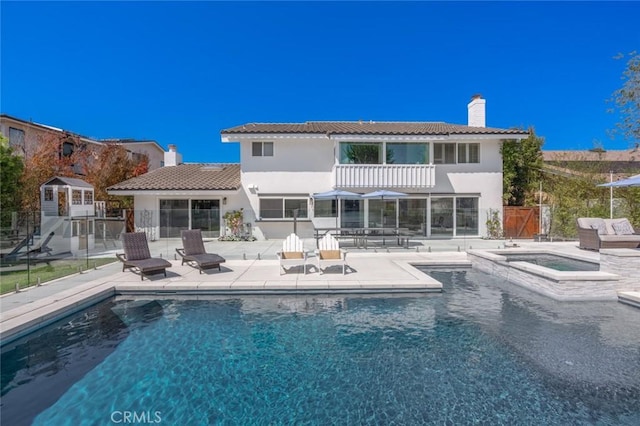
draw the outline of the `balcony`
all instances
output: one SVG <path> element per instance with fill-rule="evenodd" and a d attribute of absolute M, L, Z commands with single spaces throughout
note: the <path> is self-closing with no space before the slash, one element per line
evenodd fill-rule
<path fill-rule="evenodd" d="M 435 184 L 435 166 L 423 164 L 412 165 L 378 164 L 373 165 L 361 164 L 339 164 L 334 167 L 335 188 L 432 188 Z"/>

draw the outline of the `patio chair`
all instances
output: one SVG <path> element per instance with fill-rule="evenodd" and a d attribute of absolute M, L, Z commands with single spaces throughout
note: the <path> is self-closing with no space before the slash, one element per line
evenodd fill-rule
<path fill-rule="evenodd" d="M 282 251 L 278 252 L 277 255 L 280 262 L 280 273 L 282 276 L 283 272 L 287 272 L 285 267 L 303 266 L 304 275 L 306 274 L 308 254 L 304 249 L 303 244 L 299 237 L 296 234 L 292 233 L 283 241 Z"/>
<path fill-rule="evenodd" d="M 317 266 L 320 273 L 323 274 L 323 265 L 326 267 L 335 265 L 342 266 L 342 273 L 345 274 L 347 265 L 346 260 L 347 253 L 344 249 L 340 249 L 338 241 L 330 234 L 328 232 L 319 242 L 317 251 L 316 249 Z"/>
<path fill-rule="evenodd" d="M 166 278 L 166 268 L 171 267 L 171 263 L 164 259 L 151 257 L 145 232 L 134 232 L 132 233 L 126 233 L 122 234 L 122 239 L 124 254 L 120 253 L 116 253 L 116 257 L 123 263 L 123 269 L 137 270 L 141 276 L 141 281 L 147 275 L 163 272 Z"/>
<path fill-rule="evenodd" d="M 217 267 L 221 272 L 221 266 L 219 265 L 227 260 L 217 254 L 211 253 L 207 253 L 204 246 L 201 232 L 198 228 L 193 230 L 185 230 L 181 231 L 181 237 L 183 245 L 183 248 L 176 248 L 176 252 L 182 257 L 182 265 L 186 263 L 192 266 L 196 266 L 199 270 L 200 274 L 202 274 L 203 270 Z"/>
<path fill-rule="evenodd" d="M 45 253 L 49 256 L 51 256 L 52 249 L 48 246 L 49 243 L 55 234 L 56 233 L 52 232 L 36 247 L 31 249 L 24 254 L 25 256 L 36 255 L 36 256 Z"/>

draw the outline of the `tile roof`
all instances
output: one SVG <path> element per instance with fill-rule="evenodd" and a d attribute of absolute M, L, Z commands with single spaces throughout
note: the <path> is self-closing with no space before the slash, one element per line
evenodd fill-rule
<path fill-rule="evenodd" d="M 303 123 L 250 123 L 222 130 L 222 134 L 282 133 L 291 133 L 353 135 L 441 135 L 464 134 L 493 134 L 516 135 L 528 135 L 527 131 L 516 129 L 503 129 L 483 127 L 471 127 L 463 125 L 451 124 L 440 122 L 374 122 L 370 121 L 342 122 L 315 122 L 311 121 Z"/>
<path fill-rule="evenodd" d="M 241 173 L 240 164 L 216 164 L 190 163 L 173 166 L 162 167 L 144 174 L 109 187 L 107 191 L 168 190 L 238 190 L 241 185 Z"/>

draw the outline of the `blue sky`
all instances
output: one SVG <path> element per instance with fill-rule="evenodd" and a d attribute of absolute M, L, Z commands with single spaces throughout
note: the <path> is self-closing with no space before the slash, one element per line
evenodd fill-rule
<path fill-rule="evenodd" d="M 239 145 L 220 143 L 220 130 L 249 122 L 301 122 L 314 120 L 437 121 L 466 124 L 469 97 L 480 92 L 487 101 L 487 127 L 533 127 L 546 141 L 543 149 L 587 149 L 600 145 L 607 149 L 627 149 L 629 141 L 611 139 L 606 132 L 618 121 L 616 115 L 608 113 L 606 101 L 619 86 L 626 62 L 612 57 L 640 48 L 640 2 L 586 2 L 494 2 L 360 2 L 342 3 L 320 2 L 229 2 L 1 2 L 1 112 L 98 138 L 125 137 L 156 140 L 162 147 L 175 143 L 186 162 L 239 162 Z"/>

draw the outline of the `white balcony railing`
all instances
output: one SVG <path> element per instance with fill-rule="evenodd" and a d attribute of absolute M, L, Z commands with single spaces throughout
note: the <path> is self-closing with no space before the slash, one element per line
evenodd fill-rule
<path fill-rule="evenodd" d="M 352 164 L 339 164 L 334 167 L 335 188 L 432 188 L 435 184 L 435 165 L 374 165 Z"/>

